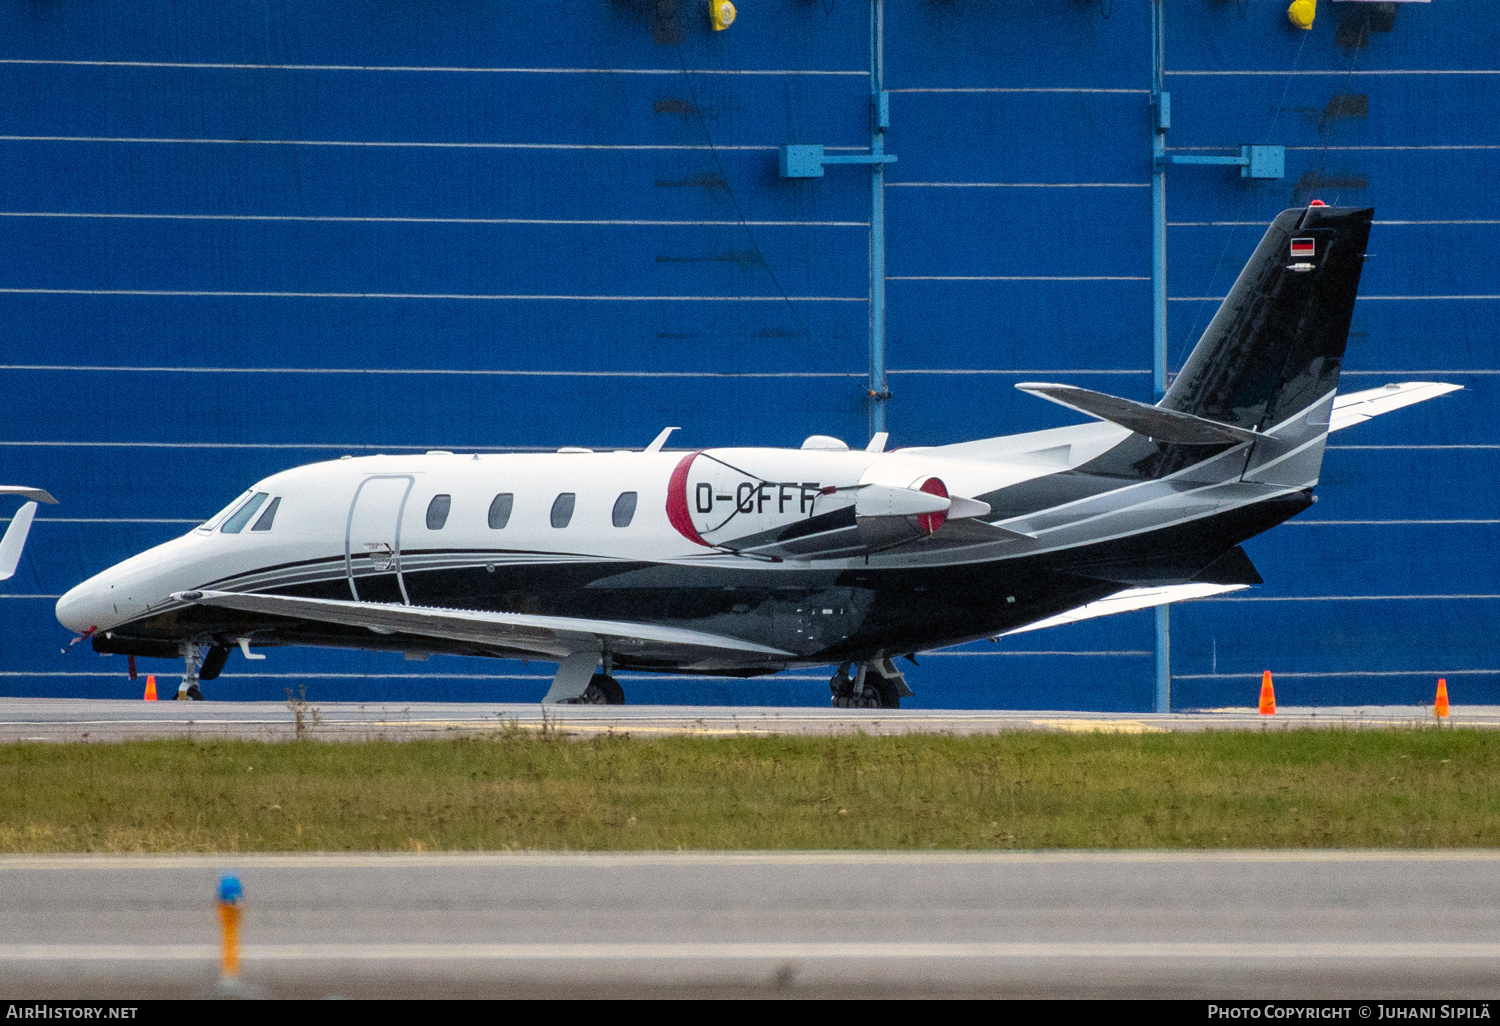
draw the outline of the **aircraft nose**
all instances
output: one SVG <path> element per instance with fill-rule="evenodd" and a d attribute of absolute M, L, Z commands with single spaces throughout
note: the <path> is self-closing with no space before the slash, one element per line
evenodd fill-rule
<path fill-rule="evenodd" d="M 97 578 L 92 578 L 67 591 L 58 601 L 55 609 L 57 618 L 62 625 L 77 633 L 82 633 L 94 627 L 107 626 L 106 617 L 113 617 L 113 610 Z"/>

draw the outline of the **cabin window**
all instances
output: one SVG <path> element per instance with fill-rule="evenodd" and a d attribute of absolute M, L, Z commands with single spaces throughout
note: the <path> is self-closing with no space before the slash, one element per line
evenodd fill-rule
<path fill-rule="evenodd" d="M 513 509 L 513 493 L 501 493 L 496 495 L 489 506 L 488 515 L 488 526 L 492 529 L 498 530 L 506 527 Z"/>
<path fill-rule="evenodd" d="M 231 516 L 225 521 L 221 529 L 222 533 L 236 534 L 241 532 L 246 525 L 268 497 L 268 493 L 257 492 Z"/>
<path fill-rule="evenodd" d="M 551 508 L 550 521 L 553 528 L 566 528 L 572 519 L 576 502 L 576 494 L 564 492 L 558 495 Z"/>
<path fill-rule="evenodd" d="M 612 524 L 617 528 L 628 527 L 632 521 L 637 506 L 638 492 L 628 491 L 620 494 L 614 504 L 612 512 Z"/>
<path fill-rule="evenodd" d="M 434 531 L 441 530 L 445 525 L 451 510 L 451 495 L 445 494 L 434 495 L 427 508 L 425 520 L 427 529 Z"/>
<path fill-rule="evenodd" d="M 278 496 L 272 499 L 251 528 L 251 532 L 267 532 L 271 530 L 282 498 Z"/>

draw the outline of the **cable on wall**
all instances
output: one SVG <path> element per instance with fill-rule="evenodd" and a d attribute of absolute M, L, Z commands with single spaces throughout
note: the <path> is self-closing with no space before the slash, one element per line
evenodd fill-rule
<path fill-rule="evenodd" d="M 1282 97 L 1273 111 L 1273 116 L 1264 137 L 1268 139 L 1274 138 L 1275 126 L 1286 105 L 1288 95 L 1307 42 L 1311 35 L 1303 33 L 1294 61 L 1285 78 Z M 1218 278 L 1230 247 L 1233 243 L 1240 226 L 1236 224 L 1230 227 L 1224 244 L 1211 272 L 1208 282 L 1209 294 L 1212 294 L 1213 284 Z M 1204 312 L 1210 305 L 1217 311 L 1217 304 L 1199 302 L 1192 326 L 1180 344 L 1195 345 L 1198 339 Z M 1243 189 L 1232 219 L 1235 223 L 1244 220 L 1244 207 L 1253 197 L 1253 192 Z"/>
<path fill-rule="evenodd" d="M 735 209 L 736 215 L 753 249 L 786 305 L 803 336 L 814 344 L 827 346 L 816 338 L 787 294 L 773 268 L 760 247 L 750 226 L 723 165 L 701 109 L 691 74 L 687 67 L 681 46 L 677 46 L 677 50 L 682 71 L 688 88 L 690 101 L 717 169 Z"/>

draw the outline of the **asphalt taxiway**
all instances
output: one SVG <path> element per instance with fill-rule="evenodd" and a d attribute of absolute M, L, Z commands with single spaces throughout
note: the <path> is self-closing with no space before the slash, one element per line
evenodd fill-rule
<path fill-rule="evenodd" d="M 1452 998 L 1493 996 L 1500 977 L 1500 852 L 1258 852 L 414 854 L 0 857 L 0 997 L 13 998 L 209 996 L 217 991 L 219 945 L 214 900 L 218 873 L 232 870 L 244 882 L 242 993 L 269 996 L 671 996 L 675 995 L 1062 996 Z"/>
<path fill-rule="evenodd" d="M 800 707 L 544 706 L 537 704 L 394 703 L 384 704 L 327 702 L 301 709 L 303 735 L 331 740 L 402 739 L 486 734 L 508 729 L 559 731 L 578 738 L 602 734 L 661 735 L 809 734 L 993 733 L 1007 731 L 1146 733 L 1213 729 L 1262 730 L 1420 726 L 1441 722 L 1452 726 L 1500 728 L 1500 706 L 1455 706 L 1448 720 L 1435 721 L 1430 706 L 1282 707 L 1275 716 L 1261 716 L 1252 708 L 1166 714 L 988 710 L 848 710 Z M 0 698 L 0 741 L 107 741 L 175 737 L 283 740 L 297 736 L 297 712 L 285 703 L 202 702 Z"/>

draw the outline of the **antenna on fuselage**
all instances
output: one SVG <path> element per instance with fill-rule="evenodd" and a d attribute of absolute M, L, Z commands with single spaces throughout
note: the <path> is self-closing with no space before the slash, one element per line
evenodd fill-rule
<path fill-rule="evenodd" d="M 663 429 L 644 450 L 645 453 L 651 453 L 660 452 L 670 435 L 681 427 L 673 426 Z"/>

